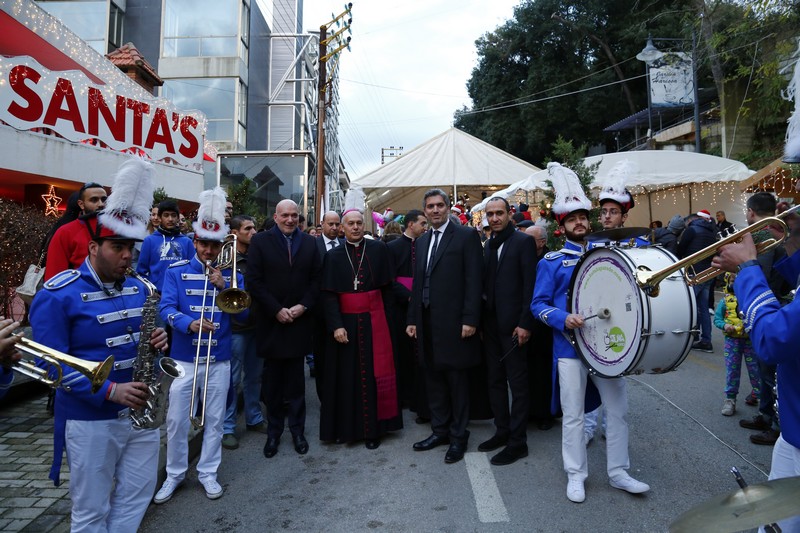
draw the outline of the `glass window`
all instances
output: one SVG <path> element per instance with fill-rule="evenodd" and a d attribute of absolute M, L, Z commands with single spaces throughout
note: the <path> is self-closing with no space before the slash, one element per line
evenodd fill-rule
<path fill-rule="evenodd" d="M 207 139 L 211 141 L 220 141 L 235 142 L 235 127 L 237 110 L 236 103 L 236 90 L 239 82 L 237 78 L 192 78 L 190 79 L 174 79 L 166 80 L 161 90 L 161 95 L 173 102 L 178 109 L 187 110 L 197 109 L 206 114 L 208 121 Z"/>
<path fill-rule="evenodd" d="M 59 20 L 88 44 L 103 54 L 107 53 L 106 46 L 107 11 L 108 7 L 107 0 L 99 0 L 95 1 L 41 1 L 37 4 L 43 9 Z"/>
<path fill-rule="evenodd" d="M 274 214 L 276 204 L 284 199 L 291 199 L 297 203 L 301 213 L 307 213 L 305 187 L 307 180 L 309 163 L 307 154 L 301 153 L 295 155 L 287 154 L 263 155 L 221 155 L 219 159 L 220 165 L 220 184 L 224 187 L 228 185 L 241 183 L 245 179 L 254 180 L 256 187 L 254 197 L 261 209 L 262 213 L 270 217 Z"/>
<path fill-rule="evenodd" d="M 219 56 L 236 57 L 237 53 L 238 21 L 240 0 L 165 0 L 164 45 L 164 57 L 199 57 Z"/>
<path fill-rule="evenodd" d="M 112 3 L 110 7 L 108 33 L 108 50 L 110 52 L 118 48 L 124 44 L 123 27 L 124 29 L 124 12 L 117 6 Z"/>

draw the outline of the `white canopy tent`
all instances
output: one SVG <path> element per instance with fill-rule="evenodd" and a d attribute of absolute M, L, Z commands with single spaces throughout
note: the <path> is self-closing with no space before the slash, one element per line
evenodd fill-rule
<path fill-rule="evenodd" d="M 450 129 L 417 146 L 395 160 L 353 180 L 350 186 L 361 188 L 366 195 L 367 206 L 373 211 L 382 212 L 389 206 L 397 213 L 420 208 L 424 191 L 438 186 L 455 197 L 467 193 L 474 198 L 480 198 L 483 192 L 489 197 L 501 187 L 520 180 L 540 169 L 456 128 Z"/>
<path fill-rule="evenodd" d="M 675 214 L 685 215 L 705 208 L 711 212 L 725 211 L 728 220 L 740 227 L 745 226 L 744 208 L 745 196 L 740 192 L 739 183 L 753 175 L 752 171 L 740 162 L 720 157 L 690 152 L 658 150 L 611 153 L 585 158 L 584 162 L 588 167 L 599 163 L 592 188 L 597 190 L 606 180 L 609 171 L 620 161 L 627 160 L 633 163 L 639 172 L 629 177 L 626 186 L 634 195 L 636 206 L 629 214 L 626 226 L 648 226 L 651 220 L 660 220 L 665 224 Z M 533 174 L 495 194 L 508 199 L 514 203 L 531 199 L 527 196 L 522 198 L 523 191 L 546 189 L 547 170 Z M 473 212 L 483 210 L 485 201 L 473 207 Z"/>

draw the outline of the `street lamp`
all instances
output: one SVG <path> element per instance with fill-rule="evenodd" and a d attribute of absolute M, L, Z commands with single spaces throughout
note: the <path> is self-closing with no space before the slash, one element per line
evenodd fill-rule
<path fill-rule="evenodd" d="M 677 38 L 653 38 L 649 35 L 645 47 L 636 57 L 636 58 L 646 63 L 647 67 L 648 97 L 648 110 L 651 133 L 652 131 L 652 110 L 650 68 L 655 61 L 661 58 L 664 54 L 654 45 L 653 41 L 686 41 L 689 39 Z M 701 153 L 701 139 L 700 122 L 698 88 L 696 52 L 697 45 L 695 32 L 692 30 L 692 52 L 691 57 L 692 69 L 694 111 L 695 135 L 695 153 Z"/>

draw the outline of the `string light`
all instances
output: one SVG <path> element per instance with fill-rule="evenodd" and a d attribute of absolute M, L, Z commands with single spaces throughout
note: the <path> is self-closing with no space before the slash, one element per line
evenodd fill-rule
<path fill-rule="evenodd" d="M 59 197 L 55 194 L 55 187 L 51 185 L 48 193 L 44 195 L 40 195 L 45 202 L 45 216 L 52 216 L 57 217 L 59 213 L 58 207 L 63 199 Z"/>

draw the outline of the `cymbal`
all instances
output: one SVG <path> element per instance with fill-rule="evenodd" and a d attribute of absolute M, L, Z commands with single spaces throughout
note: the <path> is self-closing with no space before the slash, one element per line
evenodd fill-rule
<path fill-rule="evenodd" d="M 639 227 L 633 227 L 629 228 L 623 227 L 590 233 L 586 236 L 586 240 L 590 242 L 617 242 L 626 241 L 631 239 L 649 234 L 651 230 L 649 228 Z"/>
<path fill-rule="evenodd" d="M 669 531 L 673 533 L 692 532 L 734 532 L 758 527 L 800 514 L 800 477 L 774 479 L 761 484 L 752 485 L 713 498 L 691 509 L 670 524 Z"/>

